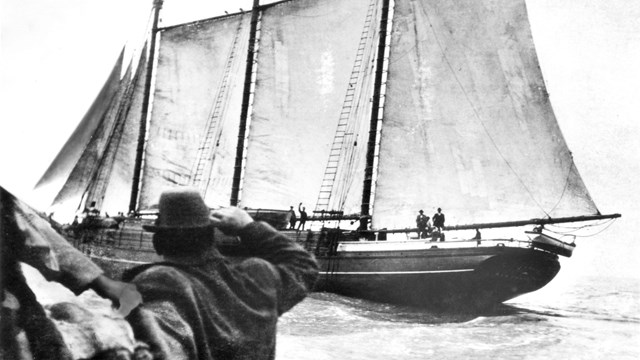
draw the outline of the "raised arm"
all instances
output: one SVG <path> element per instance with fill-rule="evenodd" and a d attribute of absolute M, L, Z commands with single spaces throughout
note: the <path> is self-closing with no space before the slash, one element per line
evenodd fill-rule
<path fill-rule="evenodd" d="M 318 275 L 318 267 L 314 256 L 264 222 L 255 222 L 245 211 L 235 208 L 227 208 L 216 211 L 212 215 L 213 222 L 226 234 L 240 236 L 242 243 L 253 257 L 261 258 L 272 264 L 278 272 L 281 286 L 279 290 L 280 296 L 278 307 L 280 313 L 287 311 L 306 296 L 312 289 Z"/>

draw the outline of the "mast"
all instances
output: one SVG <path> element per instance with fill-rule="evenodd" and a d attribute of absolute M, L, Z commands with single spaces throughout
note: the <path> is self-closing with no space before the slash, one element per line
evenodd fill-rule
<path fill-rule="evenodd" d="M 248 111 L 251 93 L 251 80 L 253 68 L 255 43 L 259 13 L 259 0 L 254 0 L 252 10 L 248 50 L 247 63 L 245 74 L 244 92 L 242 102 L 236 156 L 230 202 L 230 206 L 237 206 L 239 199 L 239 194 L 242 171 L 243 154 L 245 145 L 244 141 L 246 134 L 246 128 L 248 115 Z"/>
<path fill-rule="evenodd" d="M 382 10 L 380 24 L 380 33 L 378 47 L 378 55 L 376 65 L 376 73 L 374 81 L 374 90 L 368 142 L 367 149 L 364 182 L 361 209 L 361 215 L 365 216 L 369 215 L 374 165 L 377 138 L 379 110 L 381 93 L 383 70 L 388 22 L 389 6 L 390 0 L 382 0 Z"/>
<path fill-rule="evenodd" d="M 163 0 L 153 0 L 153 5 L 154 15 L 151 32 L 151 37 L 149 55 L 147 65 L 145 82 L 144 97 L 142 107 L 142 111 L 136 155 L 133 179 L 129 209 L 130 212 L 136 210 L 139 191 L 139 187 L 146 134 L 146 129 L 151 88 L 152 77 L 154 62 L 156 39 L 158 28 L 159 14 L 163 4 Z"/>

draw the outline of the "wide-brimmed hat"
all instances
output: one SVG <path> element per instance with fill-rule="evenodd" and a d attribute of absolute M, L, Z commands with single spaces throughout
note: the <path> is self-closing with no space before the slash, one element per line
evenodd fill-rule
<path fill-rule="evenodd" d="M 190 188 L 180 188 L 163 192 L 160 197 L 159 202 L 159 213 L 154 225 L 143 225 L 143 228 L 148 231 L 155 232 L 166 230 L 198 230 L 213 226 L 210 216 L 210 211 L 199 192 Z"/>

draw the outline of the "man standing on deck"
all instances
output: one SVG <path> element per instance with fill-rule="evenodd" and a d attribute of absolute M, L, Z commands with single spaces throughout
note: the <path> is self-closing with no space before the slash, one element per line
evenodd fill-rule
<path fill-rule="evenodd" d="M 424 214 L 423 210 L 419 210 L 419 214 L 416 219 L 416 225 L 418 229 L 418 238 L 421 239 L 426 237 L 427 233 L 427 229 L 429 225 L 429 217 L 428 217 Z"/>
<path fill-rule="evenodd" d="M 156 357 L 167 359 L 274 359 L 277 318 L 302 300 L 312 288 L 317 276 L 317 265 L 313 256 L 265 223 L 255 221 L 244 211 L 234 207 L 220 209 L 210 213 L 198 191 L 182 189 L 162 193 L 159 203 L 159 215 L 155 226 L 146 226 L 147 230 L 155 232 L 153 242 L 156 252 L 164 257 L 164 262 L 138 267 L 130 270 L 122 276 L 135 284 L 142 295 L 143 303 L 127 317 L 137 339 L 147 343 Z M 228 235 L 240 236 L 241 246 L 253 257 L 232 261 L 220 254 L 213 240 L 214 226 Z"/>
<path fill-rule="evenodd" d="M 306 221 L 308 218 L 307 212 L 304 210 L 307 208 L 303 207 L 302 208 L 302 203 L 299 204 L 300 219 L 299 224 L 297 229 L 300 230 L 304 230 Z"/>
<path fill-rule="evenodd" d="M 290 213 L 289 221 L 290 225 L 289 229 L 295 229 L 296 220 L 297 220 L 294 208 L 292 207 L 294 206 L 290 206 L 289 215 Z"/>
<path fill-rule="evenodd" d="M 444 226 L 445 220 L 445 215 L 441 212 L 442 208 L 438 208 L 437 213 L 433 215 L 433 225 L 434 227 L 437 231 L 440 241 L 444 241 L 445 237 L 443 233 Z"/>

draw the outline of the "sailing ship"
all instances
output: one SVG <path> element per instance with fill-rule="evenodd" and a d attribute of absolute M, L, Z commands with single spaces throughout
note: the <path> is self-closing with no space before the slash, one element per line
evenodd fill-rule
<path fill-rule="evenodd" d="M 585 187 L 555 117 L 538 62 L 524 0 L 288 0 L 262 5 L 255 0 L 252 10 L 159 28 L 162 1 L 155 0 L 146 41 L 129 63 L 120 57 L 97 99 L 37 185 L 37 190 L 54 193 L 51 210 L 58 219 L 77 219 L 66 231 L 69 239 L 115 277 L 128 267 L 155 260 L 150 233 L 144 232 L 141 225 L 153 221 L 160 193 L 169 188 L 187 186 L 198 188 L 210 208 L 232 205 L 245 208 L 257 219 L 266 220 L 316 255 L 322 270 L 316 290 L 380 301 L 434 308 L 483 309 L 541 288 L 554 278 L 560 268 L 559 256 L 571 257 L 575 241 L 549 232 L 549 224 L 609 220 L 620 214 L 601 215 Z M 426 238 L 417 234 L 415 220 L 418 210 L 442 207 L 447 215 L 445 227 Z M 307 229 L 288 229 L 289 208 L 310 207 Z M 244 255 L 235 239 L 216 234 L 221 250 L 232 256 Z M 102 216 L 81 211 L 92 204 Z"/>

